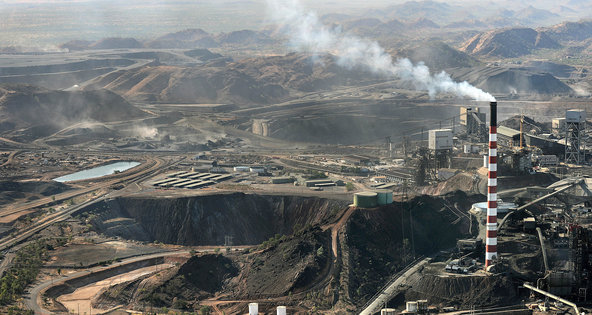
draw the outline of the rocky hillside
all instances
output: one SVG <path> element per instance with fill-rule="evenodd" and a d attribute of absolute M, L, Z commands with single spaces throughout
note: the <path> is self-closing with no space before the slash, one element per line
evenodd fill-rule
<path fill-rule="evenodd" d="M 96 80 L 92 86 L 111 90 L 131 99 L 153 102 L 174 103 L 231 103 L 242 105 L 277 102 L 287 97 L 291 89 L 306 92 L 328 89 L 336 85 L 357 83 L 361 80 L 374 79 L 373 75 L 366 72 L 342 69 L 330 56 L 323 57 L 322 62 L 314 63 L 310 55 L 290 54 L 285 56 L 276 56 L 245 59 L 233 63 L 219 62 L 186 68 L 169 66 L 148 66 L 136 69 L 117 71 Z"/>
<path fill-rule="evenodd" d="M 434 41 L 431 41 L 405 49 L 398 50 L 395 55 L 408 58 L 414 62 L 414 63 L 423 62 L 429 67 L 432 72 L 435 72 L 450 68 L 463 67 L 470 67 L 478 65 L 479 61 L 465 53 L 457 50 L 442 42 Z"/>
<path fill-rule="evenodd" d="M 236 193 L 225 195 L 217 195 L 172 199 L 117 198 L 97 205 L 84 214 L 97 231 L 104 234 L 142 241 L 158 241 L 171 244 L 192 245 L 224 245 L 225 235 L 231 235 L 235 245 L 258 244 L 277 234 L 291 234 L 300 227 L 325 223 L 336 217 L 346 206 L 348 202 L 325 199 L 288 196 L 266 196 Z"/>
<path fill-rule="evenodd" d="M 105 309 L 120 305 L 126 305 L 132 307 L 142 307 L 147 301 L 156 307 L 171 307 L 182 310 L 200 309 L 200 301 L 213 297 L 221 292 L 231 295 L 233 299 L 244 300 L 260 298 L 267 298 L 296 295 L 308 289 L 317 281 L 326 276 L 330 266 L 329 235 L 318 228 L 308 228 L 300 231 L 294 235 L 274 238 L 249 253 L 240 255 L 229 253 L 222 255 L 209 254 L 191 257 L 188 261 L 170 270 L 111 287 L 103 292 L 91 302 L 96 306 L 100 306 Z M 243 306 L 239 305 L 224 311 L 228 314 L 244 314 Z M 261 304 L 260 311 L 267 306 Z"/>
<path fill-rule="evenodd" d="M 210 238 L 209 244 L 223 244 L 223 235 L 233 235 L 235 244 L 264 242 L 254 248 L 243 252 L 232 251 L 224 252 L 224 256 L 208 255 L 193 258 L 173 269 L 115 286 L 104 292 L 92 304 L 104 306 L 126 305 L 132 307 L 141 307 L 147 302 L 183 310 L 194 308 L 203 300 L 224 296 L 223 300 L 238 302 L 217 304 L 219 308 L 228 314 L 245 313 L 247 300 L 270 298 L 294 311 L 305 311 L 314 307 L 321 312 L 337 307 L 352 313 L 381 287 L 389 276 L 403 268 L 413 255 L 428 255 L 454 246 L 457 239 L 471 235 L 469 217 L 460 216 L 449 210 L 451 206 L 465 212 L 480 196 L 468 196 L 460 191 L 440 197 L 421 196 L 404 203 L 397 203 L 372 209 L 347 209 L 345 203 L 315 198 L 246 195 L 242 194 L 218 195 L 164 200 L 121 198 L 83 211 L 80 218 L 89 220 L 100 233 L 123 236 L 127 233 L 136 233 L 142 228 L 147 233 L 162 235 L 159 239 L 165 242 L 174 242 L 174 238 L 184 234 L 184 244 L 204 244 L 203 239 Z M 333 225 L 346 209 L 352 215 L 342 224 Z M 267 313 L 272 305 L 262 303 L 259 308 Z M 463 293 L 469 298 L 474 298 L 468 293 Z"/>
<path fill-rule="evenodd" d="M 54 91 L 26 85 L 0 85 L 0 134 L 11 138 L 14 129 L 28 129 L 31 134 L 20 133 L 25 139 L 35 139 L 47 135 L 57 128 L 61 128 L 77 123 L 88 121 L 109 122 L 140 117 L 145 114 L 116 94 L 107 90 L 81 91 L 68 92 L 64 91 Z"/>
<path fill-rule="evenodd" d="M 402 268 L 405 259 L 411 259 L 413 248 L 416 255 L 423 255 L 435 252 L 439 249 L 454 247 L 457 239 L 469 235 L 469 220 L 465 218 L 459 221 L 457 216 L 448 210 L 444 210 L 447 206 L 459 209 L 470 209 L 471 204 L 480 198 L 479 196 L 468 196 L 461 192 L 454 192 L 442 197 L 433 197 L 423 196 L 415 198 L 406 204 L 396 203 L 371 211 L 357 211 L 349 221 L 347 227 L 347 241 L 352 272 L 349 282 L 349 296 L 362 303 L 375 294 L 381 283 L 380 279 L 387 279 L 390 274 Z M 413 227 L 413 236 L 410 234 Z"/>
<path fill-rule="evenodd" d="M 592 20 L 584 20 L 577 22 L 566 22 L 558 24 L 548 28 L 543 29 L 546 34 L 550 37 L 557 41 L 582 41 L 587 39 L 592 38 Z"/>
<path fill-rule="evenodd" d="M 460 50 L 475 56 L 511 58 L 530 54 L 533 50 L 543 48 L 560 48 L 559 44 L 545 33 L 529 28 L 510 28 L 508 29 L 502 29 L 494 30 L 478 34 L 461 46 Z"/>

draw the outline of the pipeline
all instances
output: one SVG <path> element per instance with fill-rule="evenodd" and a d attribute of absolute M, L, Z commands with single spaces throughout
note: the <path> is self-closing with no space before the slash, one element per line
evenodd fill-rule
<path fill-rule="evenodd" d="M 574 308 L 575 312 L 576 315 L 580 315 L 580 313 L 575 303 L 569 301 L 554 295 L 548 292 L 544 291 L 526 283 L 524 283 L 524 287 L 553 299 L 570 306 Z"/>
<path fill-rule="evenodd" d="M 545 249 L 544 239 L 542 234 L 542 230 L 538 226 L 536 229 L 537 231 L 541 247 L 541 249 L 543 256 L 543 260 L 546 274 L 548 271 L 549 273 L 549 268 L 546 250 Z"/>

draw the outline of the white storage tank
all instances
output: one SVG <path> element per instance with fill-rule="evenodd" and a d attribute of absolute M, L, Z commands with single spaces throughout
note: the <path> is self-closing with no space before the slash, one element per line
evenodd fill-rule
<path fill-rule="evenodd" d="M 250 167 L 246 166 L 236 166 L 232 169 L 236 172 L 248 172 L 250 171 Z"/>
<path fill-rule="evenodd" d="M 406 305 L 406 311 L 412 313 L 417 313 L 418 309 L 418 303 L 416 302 L 407 302 Z"/>
<path fill-rule="evenodd" d="M 249 306 L 249 315 L 258 315 L 258 303 L 250 303 Z"/>
<path fill-rule="evenodd" d="M 513 203 L 509 202 L 504 202 L 500 199 L 498 199 L 497 202 L 497 210 L 498 214 L 503 213 L 507 213 L 511 209 L 517 208 L 517 205 Z M 475 214 L 483 213 L 486 214 L 487 212 L 487 202 L 479 202 L 481 203 L 476 203 L 472 205 L 472 207 L 470 211 Z"/>
<path fill-rule="evenodd" d="M 277 309 L 277 315 L 287 315 L 287 310 L 286 306 L 278 306 Z"/>
<path fill-rule="evenodd" d="M 586 121 L 586 112 L 585 110 L 577 109 L 566 110 L 566 122 L 569 123 L 582 123 Z"/>
<path fill-rule="evenodd" d="M 483 158 L 483 166 L 484 168 L 488 168 L 489 166 L 489 157 L 488 155 L 484 155 Z"/>
<path fill-rule="evenodd" d="M 430 150 L 449 150 L 453 148 L 453 134 L 451 129 L 436 129 L 434 130 L 429 130 L 429 141 L 428 145 Z"/>

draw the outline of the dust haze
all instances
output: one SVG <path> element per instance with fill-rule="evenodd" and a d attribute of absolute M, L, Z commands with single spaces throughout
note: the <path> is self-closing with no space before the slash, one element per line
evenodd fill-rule
<path fill-rule="evenodd" d="M 592 202 L 590 108 L 592 85 L 592 3 L 578 0 L 509 1 L 265 0 L 148 1 L 80 0 L 0 0 L 0 231 L 0 314 L 122 313 L 279 314 L 345 314 L 481 312 L 523 314 L 553 312 L 565 314 L 592 312 L 592 280 L 590 215 Z M 496 122 L 490 110 L 497 101 Z"/>

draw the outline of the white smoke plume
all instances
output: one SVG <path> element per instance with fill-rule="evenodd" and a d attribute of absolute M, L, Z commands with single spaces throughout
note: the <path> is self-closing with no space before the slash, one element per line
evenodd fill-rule
<path fill-rule="evenodd" d="M 316 55 L 329 54 L 336 56 L 338 64 L 346 68 L 362 67 L 388 78 L 397 78 L 412 83 L 419 90 L 426 90 L 431 98 L 440 93 L 452 93 L 460 97 L 467 97 L 479 101 L 496 101 L 493 96 L 465 82 L 456 82 L 444 71 L 434 75 L 430 74 L 429 68 L 422 63 L 414 64 L 408 59 L 398 59 L 395 63 L 392 58 L 378 43 L 343 33 L 322 24 L 315 13 L 306 11 L 297 0 L 267 0 L 270 19 L 281 26 L 290 39 L 291 46 L 298 51 L 311 53 Z"/>

